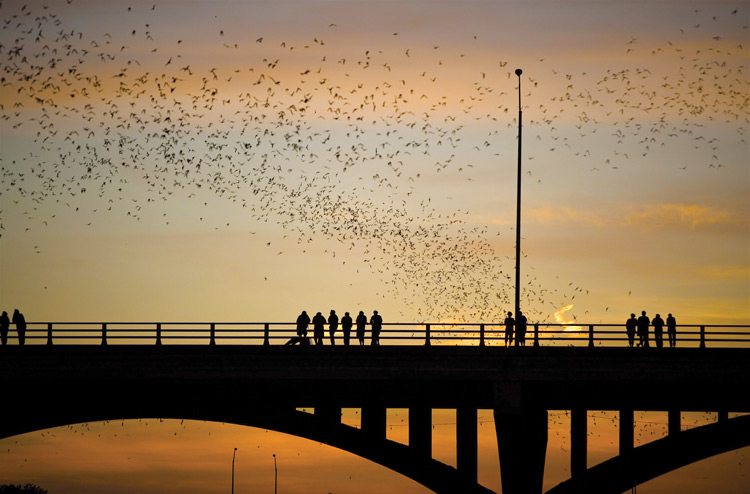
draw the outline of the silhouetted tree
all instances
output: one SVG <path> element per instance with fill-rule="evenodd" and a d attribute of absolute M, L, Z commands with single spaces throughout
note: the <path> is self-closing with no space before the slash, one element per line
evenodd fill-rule
<path fill-rule="evenodd" d="M 33 484 L 19 485 L 5 484 L 0 486 L 0 494 L 48 494 L 47 490 Z"/>

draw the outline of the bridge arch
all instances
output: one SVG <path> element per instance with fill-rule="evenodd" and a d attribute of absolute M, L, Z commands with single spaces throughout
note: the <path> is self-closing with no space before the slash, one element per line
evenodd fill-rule
<path fill-rule="evenodd" d="M 62 413 L 44 418 L 37 416 L 25 421 L 8 421 L 0 427 L 0 439 L 44 429 L 88 422 L 153 418 L 196 420 L 231 424 L 259 428 L 287 434 L 325 444 L 356 455 L 385 467 L 414 481 L 439 494 L 495 494 L 492 490 L 462 477 L 456 468 L 429 457 L 418 454 L 409 446 L 390 440 L 371 437 L 368 433 L 360 429 L 340 423 L 331 423 L 312 414 L 292 409 L 260 409 L 240 414 L 203 411 L 199 413 L 162 413 L 168 410 L 160 409 L 157 414 L 129 413 L 106 413 L 94 410 L 80 410 L 73 414 L 69 408 Z"/>
<path fill-rule="evenodd" d="M 590 468 L 578 479 L 569 479 L 548 490 L 546 494 L 580 494 L 585 493 L 618 494 L 669 472 L 707 458 L 744 447 L 750 446 L 750 414 L 682 431 L 634 448 L 630 453 L 617 456 Z"/>

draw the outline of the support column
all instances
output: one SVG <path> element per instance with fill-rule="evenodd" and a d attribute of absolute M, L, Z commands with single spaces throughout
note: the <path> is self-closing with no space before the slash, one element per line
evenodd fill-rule
<path fill-rule="evenodd" d="M 456 429 L 457 437 L 457 469 L 460 476 L 472 482 L 477 482 L 477 452 L 478 448 L 477 429 L 477 408 L 466 406 L 457 408 L 456 412 L 457 420 L 457 425 Z"/>
<path fill-rule="evenodd" d="M 409 407 L 409 447 L 413 449 L 417 455 L 427 458 L 432 458 L 432 412 L 431 408 L 424 406 Z"/>
<path fill-rule="evenodd" d="M 668 436 L 675 436 L 680 433 L 681 429 L 681 415 L 679 410 L 668 410 Z"/>
<path fill-rule="evenodd" d="M 361 408 L 361 429 L 373 439 L 378 440 L 386 440 L 386 407 L 378 405 L 369 405 Z"/>
<path fill-rule="evenodd" d="M 548 415 L 546 409 L 530 404 L 522 405 L 520 386 L 506 384 L 502 386 L 496 386 L 496 403 L 494 414 L 500 464 L 502 491 L 506 494 L 541 494 L 542 490 L 548 433 Z"/>
<path fill-rule="evenodd" d="M 571 410 L 571 476 L 574 479 L 582 477 L 585 473 L 587 468 L 587 410 L 580 408 L 575 408 Z"/>
<path fill-rule="evenodd" d="M 622 455 L 630 453 L 633 449 L 634 445 L 634 413 L 632 409 L 624 409 L 619 412 L 620 417 L 619 440 L 619 454 Z"/>
<path fill-rule="evenodd" d="M 720 422 L 724 422 L 728 420 L 729 420 L 728 412 L 725 410 L 719 410 L 717 415 L 717 421 Z"/>
<path fill-rule="evenodd" d="M 315 417 L 320 419 L 327 426 L 333 426 L 340 425 L 341 421 L 341 408 L 336 406 L 328 405 L 321 406 L 315 406 L 314 413 Z"/>

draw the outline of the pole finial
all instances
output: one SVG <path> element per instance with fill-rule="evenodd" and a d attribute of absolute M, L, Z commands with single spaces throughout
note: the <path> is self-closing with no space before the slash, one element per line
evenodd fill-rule
<path fill-rule="evenodd" d="M 523 72 L 522 69 L 518 68 L 516 69 L 515 70 L 515 74 L 520 77 L 521 76 Z"/>

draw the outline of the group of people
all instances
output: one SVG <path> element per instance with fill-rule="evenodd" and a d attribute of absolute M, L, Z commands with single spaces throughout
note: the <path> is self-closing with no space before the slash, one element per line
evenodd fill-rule
<path fill-rule="evenodd" d="M 15 309 L 11 320 L 6 311 L 2 311 L 0 318 L 0 345 L 6 345 L 8 340 L 10 324 L 15 324 L 18 336 L 19 345 L 24 345 L 25 343 L 26 323 L 24 315 L 17 309 Z"/>
<path fill-rule="evenodd" d="M 676 347 L 676 320 L 670 312 L 665 322 L 658 312 L 652 320 L 646 315 L 646 311 L 642 311 L 640 317 L 636 318 L 633 312 L 630 317 L 626 322 L 626 330 L 629 347 L 633 347 L 635 343 L 635 336 L 637 335 L 639 340 L 636 346 L 641 347 L 649 347 L 649 328 L 651 325 L 654 329 L 654 340 L 657 348 L 663 348 L 663 336 L 665 324 L 667 329 L 669 347 Z"/>
<path fill-rule="evenodd" d="M 525 346 L 527 326 L 527 319 L 520 310 L 517 319 L 513 319 L 513 313 L 509 311 L 504 321 L 505 333 L 505 346 L 508 347 L 513 345 L 515 338 L 515 346 Z"/>
<path fill-rule="evenodd" d="M 298 317 L 296 323 L 297 336 L 290 339 L 286 344 L 291 345 L 297 344 L 304 345 L 309 345 L 310 341 L 308 337 L 308 327 L 312 322 L 313 328 L 313 340 L 315 345 L 323 345 L 325 326 L 328 325 L 330 345 L 335 346 L 335 336 L 340 324 L 343 335 L 343 344 L 349 347 L 354 325 L 356 324 L 356 330 L 355 335 L 360 345 L 365 345 L 365 327 L 368 323 L 368 317 L 361 310 L 354 321 L 347 311 L 340 320 L 335 310 L 331 310 L 327 319 L 319 312 L 311 319 L 304 310 Z M 383 321 L 377 310 L 375 310 L 369 320 L 371 327 L 371 345 L 378 346 Z"/>

